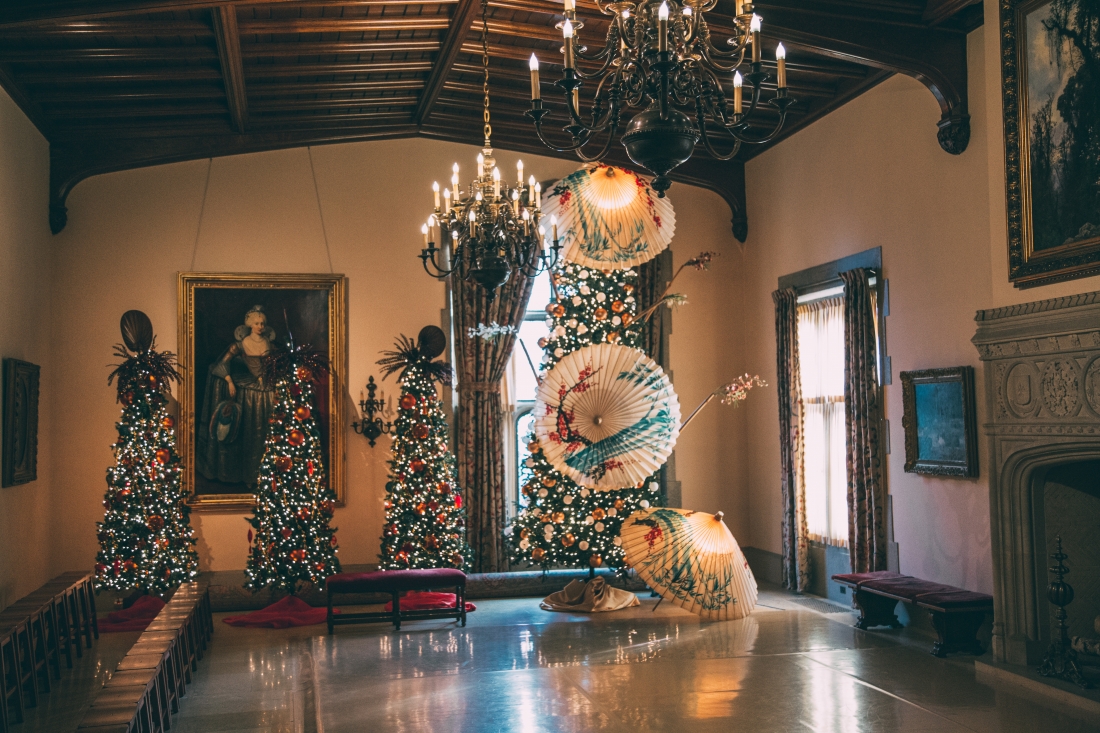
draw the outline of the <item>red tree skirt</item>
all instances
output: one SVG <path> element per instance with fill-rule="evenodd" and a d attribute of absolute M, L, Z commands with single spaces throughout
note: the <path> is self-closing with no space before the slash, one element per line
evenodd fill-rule
<path fill-rule="evenodd" d="M 98 622 L 100 633 L 108 633 L 142 631 L 150 624 L 165 605 L 164 601 L 155 596 L 146 595 L 138 598 L 130 608 L 110 613 Z"/>
<path fill-rule="evenodd" d="M 240 616 L 222 618 L 224 622 L 235 627 L 262 628 L 285 628 L 318 624 L 326 622 L 327 608 L 313 608 L 297 596 L 288 596 L 263 609 Z"/>
<path fill-rule="evenodd" d="M 401 597 L 400 606 L 401 611 L 448 609 L 453 609 L 456 605 L 456 595 L 452 593 L 434 592 L 421 592 L 411 591 Z M 468 601 L 465 605 L 467 612 L 476 611 L 476 606 Z M 392 601 L 386 604 L 385 611 L 390 612 L 393 606 Z"/>

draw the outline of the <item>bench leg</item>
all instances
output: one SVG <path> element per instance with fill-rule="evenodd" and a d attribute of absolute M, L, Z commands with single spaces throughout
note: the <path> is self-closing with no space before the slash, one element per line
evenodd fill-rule
<path fill-rule="evenodd" d="M 466 617 L 467 613 L 465 607 L 465 586 L 458 586 L 456 589 L 456 609 L 458 613 L 457 619 L 460 620 L 461 626 L 465 628 L 467 619 Z"/>
<path fill-rule="evenodd" d="M 893 628 L 903 628 L 894 611 L 898 600 L 881 596 L 862 590 L 858 590 L 855 594 L 855 602 L 860 612 L 860 617 L 856 624 L 856 628 L 864 630 L 874 626 L 889 626 Z"/>
<path fill-rule="evenodd" d="M 399 631 L 401 623 L 400 610 L 400 593 L 396 590 L 392 592 L 392 603 L 393 621 L 395 630 Z"/>
<path fill-rule="evenodd" d="M 327 593 L 327 618 L 326 616 L 328 633 L 330 635 L 334 634 L 333 611 L 333 595 L 330 588 Z"/>
<path fill-rule="evenodd" d="M 933 646 L 932 655 L 942 658 L 953 652 L 967 652 L 974 655 L 981 655 L 985 650 L 976 635 L 984 620 L 985 612 L 968 612 L 948 613 L 937 611 L 930 611 L 933 624 L 939 639 Z"/>

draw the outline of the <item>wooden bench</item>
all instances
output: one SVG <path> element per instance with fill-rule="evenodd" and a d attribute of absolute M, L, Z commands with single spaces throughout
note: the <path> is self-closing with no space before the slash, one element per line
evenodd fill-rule
<path fill-rule="evenodd" d="M 73 668 L 73 651 L 78 657 L 83 655 L 81 640 L 83 635 L 90 649 L 93 635 L 98 639 L 98 623 L 95 615 L 93 575 L 87 572 L 73 571 L 58 576 L 30 594 L 0 612 L 0 733 L 5 733 L 11 724 L 23 721 L 25 708 L 37 706 L 40 695 L 51 691 L 51 681 L 61 678 L 61 657 L 65 657 L 67 668 Z"/>
<path fill-rule="evenodd" d="M 989 595 L 886 571 L 864 573 L 839 574 L 831 576 L 833 580 L 854 590 L 854 598 L 861 615 L 855 627 L 862 629 L 878 626 L 902 627 L 894 611 L 898 601 L 909 602 L 930 612 L 938 638 L 932 649 L 932 654 L 941 658 L 952 652 L 966 652 L 977 655 L 983 653 L 983 647 L 976 635 L 987 613 L 993 613 L 993 598 Z"/>
<path fill-rule="evenodd" d="M 346 573 L 330 576 L 326 581 L 328 604 L 327 621 L 329 634 L 333 634 L 335 625 L 387 620 L 393 622 L 395 630 L 399 630 L 402 620 L 413 620 L 443 618 L 453 618 L 466 626 L 465 573 L 457 569 L 439 568 L 378 571 L 365 573 Z M 402 611 L 400 605 L 401 592 L 430 590 L 444 587 L 455 588 L 456 603 L 454 608 Z M 392 599 L 392 611 L 386 612 L 334 613 L 334 594 L 389 594 Z"/>
<path fill-rule="evenodd" d="M 179 710 L 179 700 L 185 693 L 213 631 L 213 623 L 208 588 L 197 583 L 185 583 L 180 586 L 117 666 L 115 672 L 100 690 L 78 728 L 81 733 L 161 733 L 171 728 L 171 715 Z"/>

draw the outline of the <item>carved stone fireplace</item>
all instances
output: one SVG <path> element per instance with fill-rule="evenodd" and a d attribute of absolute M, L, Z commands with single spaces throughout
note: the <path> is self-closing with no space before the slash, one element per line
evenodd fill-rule
<path fill-rule="evenodd" d="M 1046 595 L 1050 548 L 1056 534 L 1062 534 L 1072 571 L 1066 579 L 1079 590 L 1077 599 L 1069 606 L 1071 633 L 1085 633 L 1100 612 L 1100 590 L 1097 586 L 1097 539 L 1100 534 L 1100 486 L 1100 292 L 977 312 L 977 333 L 972 340 L 983 360 L 989 452 L 987 467 L 989 478 L 995 607 L 993 651 L 996 661 L 1017 664 L 1037 664 L 1050 641 L 1051 614 Z"/>

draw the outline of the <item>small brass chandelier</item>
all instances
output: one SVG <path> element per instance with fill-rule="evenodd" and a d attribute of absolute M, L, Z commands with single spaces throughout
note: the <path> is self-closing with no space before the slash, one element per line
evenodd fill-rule
<path fill-rule="evenodd" d="M 571 137 L 571 143 L 560 148 L 546 139 L 541 126 L 547 112 L 541 100 L 537 56 L 530 57 L 532 106 L 526 114 L 533 120 L 539 139 L 557 152 L 575 151 L 583 161 L 596 161 L 605 157 L 621 129 L 623 145 L 632 161 L 655 174 L 652 186 L 661 197 L 671 184 L 667 174 L 690 158 L 699 140 L 713 157 L 727 161 L 736 155 L 743 143 L 756 144 L 771 141 L 781 131 L 791 99 L 787 87 L 785 51 L 781 43 L 777 50 L 777 94 L 766 103 L 778 110 L 780 118 L 771 131 L 761 137 L 749 131 L 759 107 L 762 83 L 770 77 L 761 65 L 761 18 L 753 12 L 753 3 L 736 0 L 733 34 L 722 43 L 714 42 L 704 14 L 714 8 L 718 0 L 641 0 L 637 2 L 595 2 L 603 14 L 613 17 L 604 47 L 588 55 L 576 36 L 584 24 L 576 19 L 575 0 L 564 0 L 566 21 L 558 24 L 564 39 L 564 76 L 554 84 L 563 91 L 570 123 L 563 128 Z M 582 117 L 578 90 L 587 82 L 597 84 L 591 114 Z M 734 90 L 732 108 L 722 88 L 719 76 L 733 72 Z M 732 150 L 719 153 L 711 137 L 716 133 L 732 138 Z M 582 150 L 602 132 L 608 135 L 602 147 L 591 156 Z M 577 68 L 576 59 L 600 63 L 599 68 L 587 73 Z M 622 128 L 621 117 L 624 107 L 642 109 Z M 743 75 L 739 70 L 751 50 L 750 60 Z M 751 87 L 746 105 L 742 85 Z M 695 119 L 676 108 L 687 107 Z"/>
<path fill-rule="evenodd" d="M 517 184 L 513 187 L 503 182 L 493 156 L 491 141 L 487 13 L 488 1 L 482 0 L 483 92 L 484 148 L 477 158 L 477 175 L 465 192 L 461 189 L 458 162 L 453 165 L 450 189 L 444 189 L 442 207 L 438 182 L 433 183 L 434 212 L 422 227 L 424 246 L 420 255 L 425 271 L 436 279 L 444 279 L 453 274 L 478 283 L 487 291 L 490 303 L 494 300 L 497 288 L 507 282 L 515 270 L 530 278 L 557 265 L 561 253 L 556 224 L 552 225 L 552 244 L 541 225 L 541 186 L 532 174 L 524 185 L 523 161 L 517 161 Z"/>

